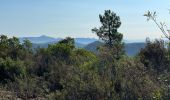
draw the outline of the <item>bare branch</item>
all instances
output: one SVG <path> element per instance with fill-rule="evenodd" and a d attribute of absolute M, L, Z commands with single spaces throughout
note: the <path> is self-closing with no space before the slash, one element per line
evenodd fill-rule
<path fill-rule="evenodd" d="M 170 40 L 170 35 L 168 30 L 168 28 L 166 32 L 165 27 L 167 28 L 168 27 L 164 24 L 166 23 L 159 22 L 161 23 L 158 23 L 156 18 L 157 16 L 156 12 L 151 12 L 149 11 L 145 14 L 143 15 L 147 17 L 147 21 L 151 20 L 155 21 L 154 22 L 161 31 L 166 38 Z"/>

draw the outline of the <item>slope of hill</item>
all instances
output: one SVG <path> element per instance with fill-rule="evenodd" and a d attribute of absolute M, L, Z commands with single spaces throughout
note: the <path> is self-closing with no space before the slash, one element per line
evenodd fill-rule
<path fill-rule="evenodd" d="M 89 44 L 84 47 L 84 49 L 85 49 L 92 52 L 97 52 L 97 48 L 102 45 L 103 45 L 103 43 L 99 41 L 95 41 L 95 42 Z"/>
<path fill-rule="evenodd" d="M 77 43 L 86 44 L 86 45 L 93 42 L 98 41 L 98 39 L 92 38 L 75 38 L 75 42 Z"/>
<path fill-rule="evenodd" d="M 140 50 L 140 49 L 145 47 L 145 43 L 125 43 L 125 51 L 128 56 L 133 56 L 137 54 Z M 103 46 L 103 43 L 99 41 L 95 41 L 95 42 L 89 44 L 84 47 L 84 49 L 85 49 L 92 52 L 97 52 L 97 47 L 101 46 L 102 44 Z"/>
<path fill-rule="evenodd" d="M 125 50 L 127 55 L 129 56 L 133 56 L 137 54 L 138 53 L 140 53 L 138 52 L 142 49 L 140 48 L 144 48 L 146 44 L 144 43 L 126 43 L 125 46 Z"/>

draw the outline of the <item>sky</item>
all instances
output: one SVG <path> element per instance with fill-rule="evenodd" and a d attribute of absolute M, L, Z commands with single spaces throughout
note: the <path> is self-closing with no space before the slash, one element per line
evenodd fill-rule
<path fill-rule="evenodd" d="M 129 40 L 139 40 L 147 38 L 145 37 L 154 38 L 160 38 L 162 34 L 155 24 L 151 21 L 147 22 L 145 17 L 142 15 L 149 10 L 152 11 L 157 11 L 158 15 L 158 21 L 164 21 L 170 28 L 170 15 L 168 9 L 170 9 L 170 4 L 169 0 L 0 0 L 0 34 L 4 34 L 10 36 L 24 37 L 31 36 L 37 36 L 46 35 L 52 37 L 60 37 L 62 38 L 70 36 L 71 37 L 86 37 L 97 38 L 96 34 L 92 33 L 91 29 L 95 27 L 100 27 L 99 14 L 103 14 L 105 10 L 109 9 L 116 13 L 120 17 L 122 24 L 118 31 L 124 35 L 124 39 Z"/>

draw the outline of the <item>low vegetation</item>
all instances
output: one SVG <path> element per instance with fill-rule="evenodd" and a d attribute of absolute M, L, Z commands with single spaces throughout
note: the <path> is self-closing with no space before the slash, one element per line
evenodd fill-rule
<path fill-rule="evenodd" d="M 69 37 L 62 40 L 57 43 L 48 46 L 48 48 L 37 48 L 36 50 L 32 50 L 32 43 L 28 40 L 26 40 L 22 43 L 20 43 L 18 38 L 14 37 L 10 38 L 4 35 L 0 35 L 0 98 L 5 100 L 8 99 L 20 99 L 27 100 L 31 99 L 40 100 L 162 100 L 162 99 L 166 100 L 170 99 L 169 91 L 170 87 L 170 50 L 165 44 L 162 40 L 157 40 L 153 41 L 147 40 L 146 45 L 136 56 L 132 57 L 128 57 L 124 52 L 124 43 L 122 42 L 123 36 L 122 34 L 117 32 L 117 28 L 121 25 L 120 18 L 114 13 L 109 10 L 106 10 L 104 15 L 100 15 L 100 21 L 102 22 L 102 26 L 99 29 L 95 28 L 93 30 L 100 38 L 104 40 L 105 44 L 97 48 L 99 52 L 95 54 L 84 49 L 75 48 L 74 39 Z"/>

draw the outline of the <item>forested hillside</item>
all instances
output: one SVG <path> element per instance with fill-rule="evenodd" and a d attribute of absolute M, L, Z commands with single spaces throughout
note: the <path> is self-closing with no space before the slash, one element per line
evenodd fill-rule
<path fill-rule="evenodd" d="M 21 99 L 22 100 L 93 100 L 169 100 L 170 98 L 169 92 L 170 86 L 170 50 L 163 40 L 156 40 L 152 42 L 149 40 L 146 41 L 146 44 L 142 50 L 133 57 L 130 57 L 125 54 L 125 47 L 123 41 L 123 35 L 117 31 L 121 24 L 120 18 L 113 12 L 106 10 L 104 14 L 99 16 L 102 26 L 91 30 L 104 41 L 104 44 L 98 47 L 98 53 L 94 53 L 86 50 L 75 47 L 75 39 L 68 37 L 56 43 L 50 45 L 46 48 L 37 48 L 33 53 L 32 47 L 32 43 L 28 40 L 23 40 L 22 44 L 17 37 L 8 37 L 4 35 L 0 35 L 0 99 L 9 100 Z"/>

